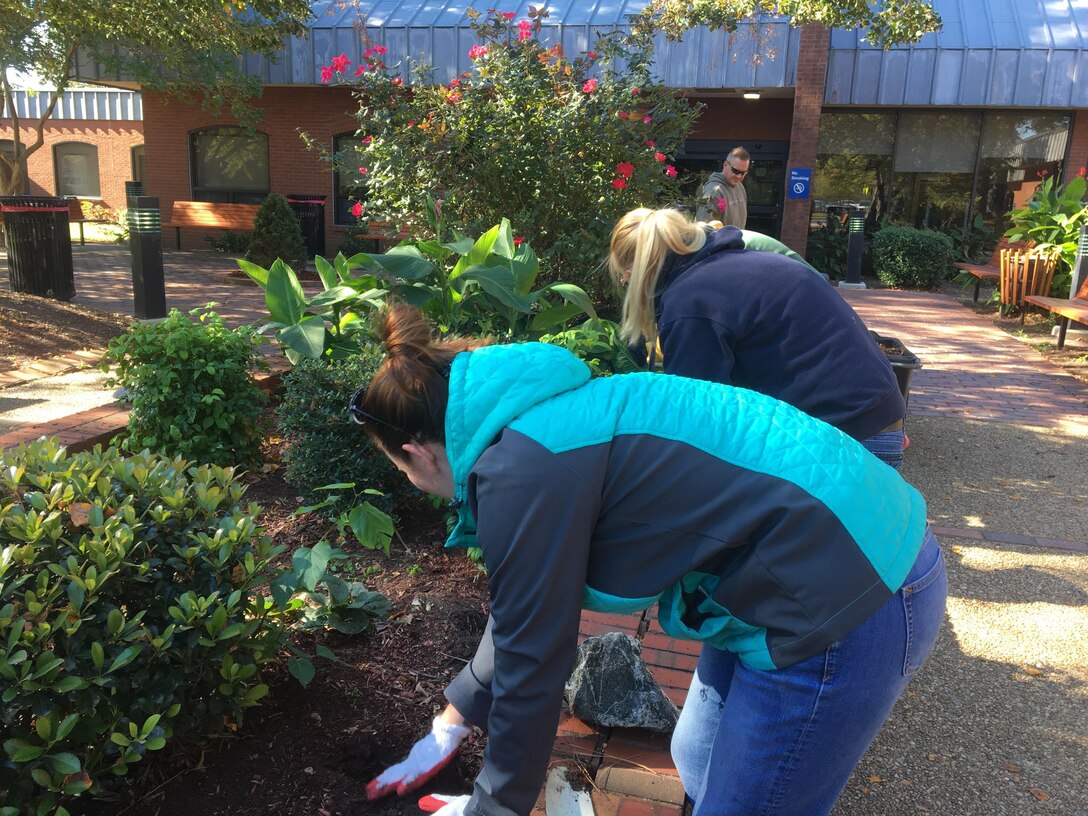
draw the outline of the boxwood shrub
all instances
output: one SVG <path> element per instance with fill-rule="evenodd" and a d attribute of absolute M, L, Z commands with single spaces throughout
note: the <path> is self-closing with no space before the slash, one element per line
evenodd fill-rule
<path fill-rule="evenodd" d="M 874 234 L 872 241 L 873 269 L 880 281 L 887 285 L 900 288 L 931 289 L 947 278 L 956 257 L 952 239 L 947 235 L 933 230 L 886 226 Z"/>
<path fill-rule="evenodd" d="M 278 429 L 284 440 L 284 479 L 311 498 L 326 498 L 327 494 L 316 494 L 315 489 L 325 485 L 340 483 L 355 483 L 356 489 L 373 488 L 385 491 L 403 487 L 387 457 L 372 445 L 361 427 L 353 422 L 347 410 L 349 400 L 356 390 L 370 381 L 383 359 L 383 353 L 377 344 L 364 343 L 359 355 L 341 360 L 303 358 L 284 378 L 282 400 L 276 411 Z"/>
<path fill-rule="evenodd" d="M 124 774 L 148 752 L 162 748 L 177 730 L 202 732 L 229 719 L 236 721 L 267 692 L 258 671 L 277 654 L 286 637 L 277 608 L 261 589 L 276 572 L 270 565 L 280 553 L 256 525 L 257 506 L 243 504 L 244 487 L 235 480 L 233 470 L 145 453 L 127 457 L 114 448 L 70 455 L 55 440 L 41 440 L 0 455 L 0 775 L 0 815 L 67 813 L 63 802 L 82 793 L 99 791 L 103 780 Z"/>

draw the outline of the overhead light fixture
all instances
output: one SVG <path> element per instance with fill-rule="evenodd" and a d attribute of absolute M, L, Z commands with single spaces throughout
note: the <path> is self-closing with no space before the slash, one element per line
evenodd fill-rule
<path fill-rule="evenodd" d="M 743 92 L 743 98 L 749 100 L 756 100 L 760 99 L 760 93 L 756 92 Z"/>

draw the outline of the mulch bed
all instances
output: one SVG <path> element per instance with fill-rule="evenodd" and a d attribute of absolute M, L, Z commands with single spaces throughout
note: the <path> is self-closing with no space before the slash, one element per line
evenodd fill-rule
<path fill-rule="evenodd" d="M 95 311 L 61 301 L 33 295 L 0 291 L 0 372 L 17 369 L 35 360 L 66 354 L 83 349 L 104 348 L 112 337 L 125 333 L 133 318 Z"/>
<path fill-rule="evenodd" d="M 206 816 L 332 816 L 365 812 L 377 816 L 418 815 L 417 798 L 427 792 L 468 793 L 481 765 L 482 742 L 471 736 L 458 757 L 419 793 L 367 803 L 364 786 L 380 771 L 405 757 L 412 744 L 429 730 L 431 720 L 444 705 L 443 688 L 473 654 L 486 622 L 486 578 L 461 550 L 442 550 L 445 533 L 444 515 L 421 499 L 398 511 L 397 536 L 390 556 L 345 546 L 358 579 L 387 596 L 395 608 L 390 620 L 373 636 L 348 636 L 333 632 L 298 638 L 297 645 L 311 655 L 319 643 L 333 650 L 340 662 L 316 661 L 318 675 L 305 690 L 280 664 L 266 678 L 273 689 L 257 708 L 248 710 L 242 729 L 211 735 L 204 744 L 172 745 L 133 769 L 128 780 L 99 800 L 80 800 L 70 809 L 76 816 L 172 816 L 179 813 Z M 329 532 L 329 523 L 313 515 L 290 518 L 302 498 L 272 470 L 244 477 L 250 486 L 246 496 L 264 507 L 260 520 L 274 541 L 293 547 L 314 544 Z"/>

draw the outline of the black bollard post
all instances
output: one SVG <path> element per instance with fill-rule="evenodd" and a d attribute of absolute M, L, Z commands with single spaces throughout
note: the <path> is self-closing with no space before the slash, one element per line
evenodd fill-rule
<path fill-rule="evenodd" d="M 166 306 L 159 199 L 155 197 L 133 196 L 128 199 L 128 223 L 129 227 L 135 316 L 139 319 L 156 319 L 165 317 L 167 313 Z"/>
<path fill-rule="evenodd" d="M 866 285 L 861 280 L 862 257 L 864 252 L 864 218 L 860 216 L 852 216 L 849 220 L 849 233 L 846 272 L 846 278 L 838 284 L 840 288 L 857 289 L 865 289 Z"/>

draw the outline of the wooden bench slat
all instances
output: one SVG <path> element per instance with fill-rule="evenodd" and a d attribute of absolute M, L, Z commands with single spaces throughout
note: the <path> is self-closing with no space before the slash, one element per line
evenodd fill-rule
<path fill-rule="evenodd" d="M 1033 295 L 1026 296 L 1024 300 L 1059 315 L 1059 334 L 1056 346 L 1059 350 L 1064 347 L 1069 321 L 1088 322 L 1088 275 L 1081 282 L 1074 296 L 1067 299 Z"/>
<path fill-rule="evenodd" d="M 181 249 L 181 237 L 180 232 L 182 228 L 211 229 L 234 231 L 252 231 L 261 205 L 191 201 L 175 201 L 172 206 L 170 219 L 163 223 L 163 227 L 174 228 L 176 232 L 176 247 Z"/>
<path fill-rule="evenodd" d="M 987 264 L 978 264 L 963 262 L 954 263 L 954 267 L 971 275 L 978 279 L 974 286 L 973 301 L 978 302 L 982 280 L 1000 280 L 1001 274 L 1000 270 L 1001 256 L 1002 251 L 1008 249 L 1013 250 L 1028 249 L 1032 246 L 1032 242 L 1010 242 L 1003 236 L 999 241 L 992 254 L 990 260 Z"/>

